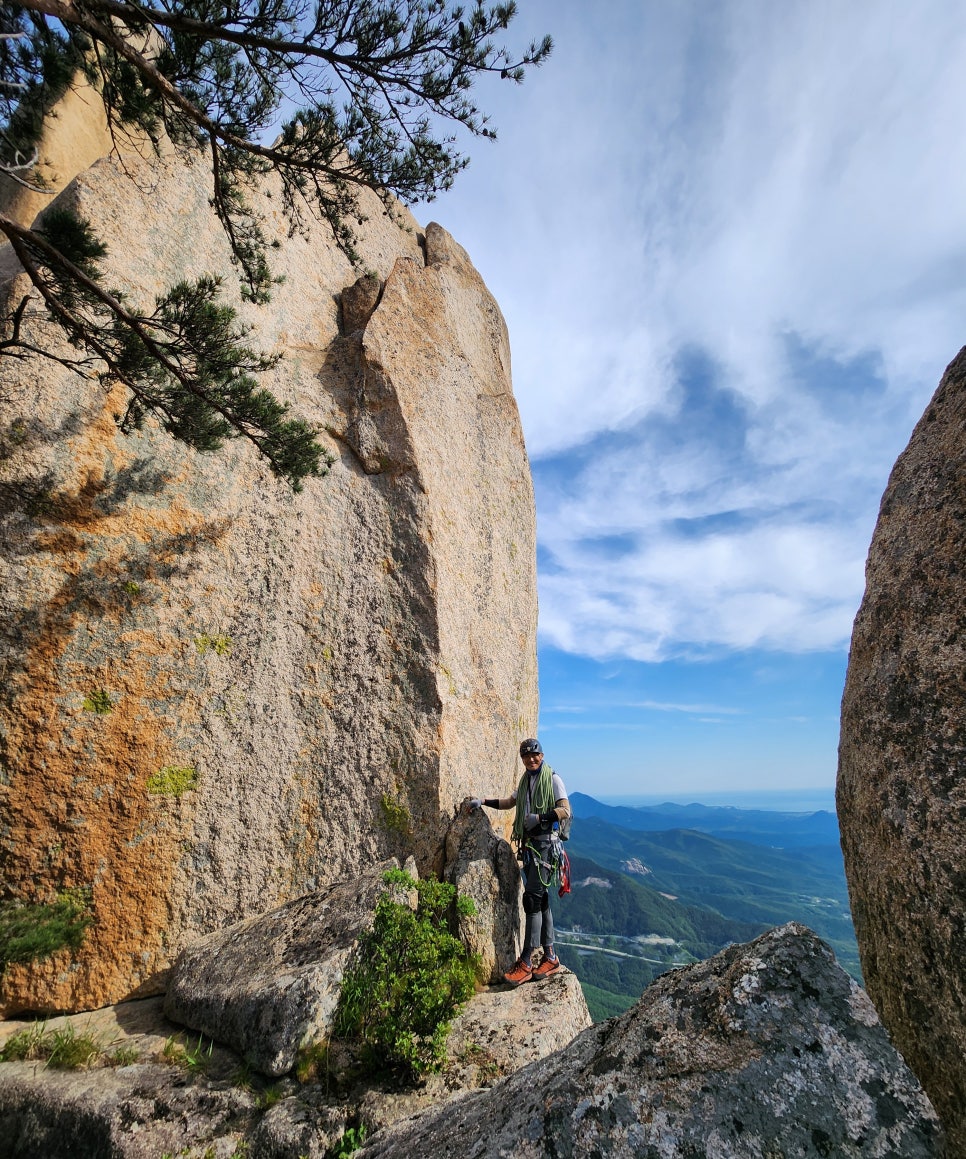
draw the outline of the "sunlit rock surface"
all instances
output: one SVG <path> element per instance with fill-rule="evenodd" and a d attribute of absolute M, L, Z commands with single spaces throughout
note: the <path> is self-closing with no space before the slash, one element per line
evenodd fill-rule
<path fill-rule="evenodd" d="M 280 904 L 391 856 L 415 855 L 421 871 L 436 863 L 455 804 L 482 784 L 510 791 L 519 738 L 535 728 L 535 535 L 532 485 L 510 378 L 509 339 L 499 310 L 463 251 L 440 227 L 392 222 L 373 197 L 359 240 L 365 285 L 348 295 L 345 330 L 339 297 L 360 279 L 320 225 L 290 237 L 278 190 L 269 183 L 252 196 L 265 221 L 273 272 L 281 278 L 267 307 L 240 303 L 227 242 L 209 207 L 210 174 L 204 162 L 132 157 L 86 162 L 60 197 L 90 221 L 109 248 L 103 280 L 145 309 L 172 282 L 214 273 L 252 331 L 250 344 L 285 357 L 264 382 L 319 429 L 335 460 L 331 472 L 295 495 L 240 441 L 211 456 L 193 453 L 149 421 L 141 432 L 122 436 L 114 422 L 126 396 L 48 361 L 3 361 L 0 368 L 0 866 L 7 898 L 47 904 L 68 888 L 89 901 L 93 919 L 81 949 L 6 969 L 0 988 L 0 1012 L 86 1009 L 164 988 L 164 972 L 179 950 L 204 934 Z M 69 347 L 36 317 L 28 334 L 67 355 Z M 22 276 L 3 290 L 16 301 L 27 289 Z"/>
<path fill-rule="evenodd" d="M 853 916 L 865 982 L 885 1025 L 942 1116 L 954 1155 L 966 1154 L 966 746 L 966 354 L 962 351 L 950 366 L 892 473 L 883 500 L 867 563 L 865 596 L 854 626 L 842 714 L 837 804 Z"/>

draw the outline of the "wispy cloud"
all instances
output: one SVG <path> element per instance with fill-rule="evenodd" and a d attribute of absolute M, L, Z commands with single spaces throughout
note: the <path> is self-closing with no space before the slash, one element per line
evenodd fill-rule
<path fill-rule="evenodd" d="M 619 0 L 593 8 L 574 0 L 533 0 L 521 14 L 521 32 L 550 30 L 558 40 L 555 58 L 496 111 L 502 140 L 439 213 L 467 245 L 507 313 L 513 346 L 515 383 L 536 474 L 542 550 L 541 629 L 546 642 L 582 654 L 651 660 L 757 647 L 798 651 L 844 647 L 860 596 L 865 553 L 886 476 L 947 363 L 966 335 L 966 159 L 955 144 L 966 136 L 966 26 L 958 0 L 864 0 L 845 6 L 826 0 L 734 0 L 726 5 Z"/>
<path fill-rule="evenodd" d="M 742 710 L 736 708 L 714 705 L 665 703 L 654 701 L 641 701 L 619 706 L 661 712 L 669 712 L 702 715 L 703 714 L 730 715 L 740 715 Z"/>

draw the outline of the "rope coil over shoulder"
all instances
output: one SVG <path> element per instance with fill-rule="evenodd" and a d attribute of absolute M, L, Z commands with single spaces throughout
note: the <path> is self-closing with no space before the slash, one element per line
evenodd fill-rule
<path fill-rule="evenodd" d="M 530 812 L 542 813 L 553 808 L 555 804 L 552 784 L 553 768 L 544 760 L 536 777 L 536 782 L 530 795 Z M 527 801 L 530 772 L 524 772 L 518 784 L 516 802 L 516 811 L 513 827 L 513 836 L 517 842 L 526 843 L 524 818 L 527 811 Z"/>

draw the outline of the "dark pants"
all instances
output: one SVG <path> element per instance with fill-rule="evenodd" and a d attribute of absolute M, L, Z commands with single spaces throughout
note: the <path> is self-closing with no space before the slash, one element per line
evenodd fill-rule
<path fill-rule="evenodd" d="M 539 944 L 546 949 L 552 946 L 554 938 L 553 922 L 548 888 L 542 881 L 551 881 L 550 854 L 550 842 L 532 841 L 536 854 L 529 848 L 525 850 L 523 863 L 524 885 L 523 903 L 525 915 L 525 934 L 522 957 L 528 961 L 534 948 Z"/>

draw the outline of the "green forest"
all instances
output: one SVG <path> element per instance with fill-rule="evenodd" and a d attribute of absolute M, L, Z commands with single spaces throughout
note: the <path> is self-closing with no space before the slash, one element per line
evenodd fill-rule
<path fill-rule="evenodd" d="M 554 903 L 557 945 L 562 961 L 578 975 L 595 1022 L 628 1008 L 652 980 L 667 969 L 709 957 L 731 943 L 748 941 L 770 928 L 793 920 L 805 924 L 830 944 L 843 968 L 861 981 L 840 849 L 836 844 L 780 848 L 780 824 L 761 838 L 776 844 L 753 844 L 686 829 L 644 831 L 617 826 L 597 816 L 577 817 L 568 850 L 571 861 L 572 891 Z M 801 841 L 801 819 L 789 814 L 788 826 Z"/>

